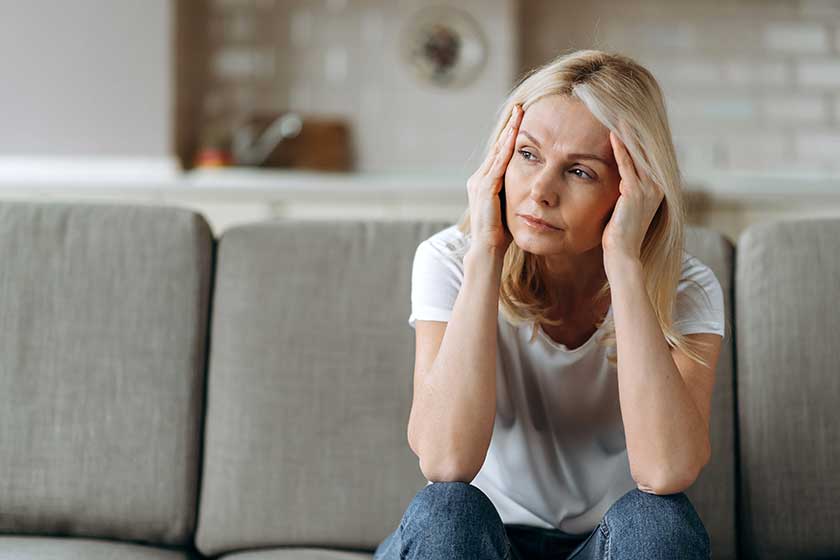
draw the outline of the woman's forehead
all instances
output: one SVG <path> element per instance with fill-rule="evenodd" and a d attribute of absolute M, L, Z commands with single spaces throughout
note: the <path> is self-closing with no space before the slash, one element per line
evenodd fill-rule
<path fill-rule="evenodd" d="M 572 99 L 559 96 L 549 96 L 539 100 L 525 111 L 520 128 L 529 131 L 532 135 L 548 140 L 552 140 L 562 135 L 571 137 L 584 141 L 589 141 L 597 143 L 609 143 L 609 130 L 599 121 L 594 116 L 582 102 Z"/>
<path fill-rule="evenodd" d="M 595 118 L 583 104 L 578 101 L 577 106 L 573 104 L 545 104 L 538 107 L 537 104 L 532 105 L 525 113 L 519 128 L 520 134 L 526 138 L 530 136 L 539 147 L 544 150 L 572 153 L 592 153 L 600 156 L 609 161 L 613 159 L 612 149 L 609 139 L 609 130 Z"/>

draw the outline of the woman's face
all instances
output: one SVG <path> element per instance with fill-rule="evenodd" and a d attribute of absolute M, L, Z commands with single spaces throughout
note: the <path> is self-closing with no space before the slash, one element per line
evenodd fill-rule
<path fill-rule="evenodd" d="M 620 177 L 609 138 L 609 129 L 602 125 L 580 101 L 560 95 L 543 97 L 526 110 L 520 124 L 513 154 L 507 167 L 504 180 L 507 206 L 506 219 L 515 243 L 526 252 L 542 255 L 562 254 L 570 256 L 584 253 L 600 245 L 603 232 L 619 194 L 618 186 Z M 525 214 L 535 216 L 560 229 L 541 231 L 531 226 L 524 218 Z"/>

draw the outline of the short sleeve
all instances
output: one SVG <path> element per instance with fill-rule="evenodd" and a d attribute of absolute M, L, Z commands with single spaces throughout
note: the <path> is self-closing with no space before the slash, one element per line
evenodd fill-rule
<path fill-rule="evenodd" d="M 418 245 L 413 261 L 411 279 L 411 313 L 408 320 L 409 325 L 414 329 L 416 320 L 448 321 L 453 307 L 463 281 L 463 262 L 455 253 L 448 250 L 446 244 L 434 243 L 427 239 Z"/>
<path fill-rule="evenodd" d="M 707 333 L 714 333 L 725 336 L 725 317 L 723 291 L 717 278 L 711 269 L 695 257 L 687 255 L 683 262 L 682 276 L 678 286 L 675 306 L 674 321 L 674 329 L 682 334 Z"/>

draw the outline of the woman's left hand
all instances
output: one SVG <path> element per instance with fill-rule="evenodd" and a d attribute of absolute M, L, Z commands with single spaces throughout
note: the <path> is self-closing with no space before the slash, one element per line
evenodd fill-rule
<path fill-rule="evenodd" d="M 617 257 L 639 260 L 642 242 L 649 226 L 664 197 L 663 191 L 644 172 L 638 173 L 628 150 L 616 133 L 610 131 L 610 139 L 614 154 L 620 173 L 619 196 L 610 219 L 602 235 L 602 246 L 605 259 Z"/>

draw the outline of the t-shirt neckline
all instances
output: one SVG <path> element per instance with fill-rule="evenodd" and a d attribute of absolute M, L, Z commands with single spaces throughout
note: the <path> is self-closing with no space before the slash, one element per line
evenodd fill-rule
<path fill-rule="evenodd" d="M 554 348 L 570 354 L 581 352 L 591 345 L 601 333 L 606 323 L 606 319 L 609 318 L 612 313 L 612 305 L 610 304 L 603 323 L 596 330 L 583 344 L 573 349 L 569 349 L 565 344 L 558 342 L 551 338 L 549 334 L 544 330 L 541 324 L 537 324 L 537 328 L 539 333 L 545 342 Z"/>

